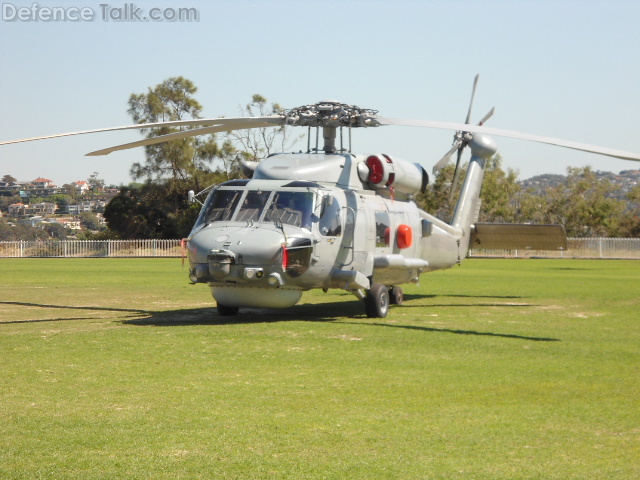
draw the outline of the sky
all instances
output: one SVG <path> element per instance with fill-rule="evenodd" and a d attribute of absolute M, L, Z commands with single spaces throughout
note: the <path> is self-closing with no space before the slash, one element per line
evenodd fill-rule
<path fill-rule="evenodd" d="M 640 98 L 640 3 L 636 0 L 393 0 L 315 0 L 143 1 L 111 3 L 87 1 L 31 1 L 3 0 L 0 24 L 0 141 L 82 130 L 132 124 L 126 105 L 131 93 L 142 93 L 170 77 L 185 76 L 199 87 L 195 97 L 203 106 L 203 118 L 240 116 L 240 109 L 256 92 L 287 108 L 330 99 L 373 109 L 388 117 L 465 122 L 474 75 L 481 74 L 471 119 L 477 121 L 495 105 L 496 112 L 486 126 L 565 139 L 640 153 L 640 137 L 637 133 Z M 144 149 L 117 152 L 105 157 L 84 157 L 87 152 L 143 138 L 135 131 L 76 136 L 0 147 L 0 177 L 7 174 L 26 182 L 42 176 L 59 185 L 88 178 L 95 173 L 108 184 L 129 184 L 131 164 L 144 161 Z M 595 170 L 614 171 L 640 168 L 640 164 L 531 142 L 495 137 L 505 167 L 517 170 L 521 179 L 544 173 L 566 174 L 566 168 L 590 166 Z M 354 153 L 385 153 L 424 165 L 428 172 L 450 147 L 454 132 L 411 127 L 390 126 L 353 131 Z M 182 7 L 196 8 L 199 21 L 114 21 L 127 5 L 134 5 L 141 19 L 155 9 L 168 15 Z M 52 21 L 42 15 L 42 7 L 62 7 L 71 18 L 90 13 L 92 20 Z"/>

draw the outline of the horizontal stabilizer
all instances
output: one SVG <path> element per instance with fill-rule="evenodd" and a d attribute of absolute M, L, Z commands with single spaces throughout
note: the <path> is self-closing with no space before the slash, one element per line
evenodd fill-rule
<path fill-rule="evenodd" d="M 567 250 L 567 239 L 564 226 L 560 225 L 505 224 L 477 223 L 472 226 L 469 248 L 474 249 L 506 249 L 545 250 Z"/>

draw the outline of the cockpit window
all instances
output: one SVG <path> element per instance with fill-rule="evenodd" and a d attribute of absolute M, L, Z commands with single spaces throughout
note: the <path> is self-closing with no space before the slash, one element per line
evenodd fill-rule
<path fill-rule="evenodd" d="M 272 191 L 255 191 L 251 190 L 248 191 L 236 216 L 235 221 L 243 222 L 254 221 L 258 221 Z"/>
<path fill-rule="evenodd" d="M 256 222 L 260 221 L 267 222 L 277 222 L 311 230 L 314 196 L 312 192 L 245 190 L 231 190 L 221 189 L 213 192 L 208 198 L 197 222 L 196 226 L 221 221 Z"/>
<path fill-rule="evenodd" d="M 269 222 L 277 222 L 311 230 L 311 216 L 313 208 L 313 194 L 309 192 L 280 191 L 275 193 L 271 203 L 268 208 L 264 221 Z"/>
<path fill-rule="evenodd" d="M 239 202 L 243 192 L 242 190 L 215 190 L 209 197 L 202 211 L 198 220 L 197 225 L 220 221 L 226 221 L 230 220 Z"/>

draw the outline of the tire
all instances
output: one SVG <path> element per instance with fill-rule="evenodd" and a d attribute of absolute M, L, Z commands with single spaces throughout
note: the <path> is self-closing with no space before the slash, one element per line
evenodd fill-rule
<path fill-rule="evenodd" d="M 382 318 L 386 317 L 389 309 L 389 292 L 386 286 L 381 284 L 373 284 L 367 292 L 365 299 L 365 309 L 368 318 Z"/>
<path fill-rule="evenodd" d="M 217 310 L 219 315 L 222 316 L 233 316 L 238 314 L 239 308 L 240 307 L 228 306 L 217 303 Z"/>
<path fill-rule="evenodd" d="M 402 305 L 403 303 L 404 298 L 402 289 L 398 286 L 393 286 L 389 291 L 389 295 L 390 303 L 393 304 L 398 305 Z"/>

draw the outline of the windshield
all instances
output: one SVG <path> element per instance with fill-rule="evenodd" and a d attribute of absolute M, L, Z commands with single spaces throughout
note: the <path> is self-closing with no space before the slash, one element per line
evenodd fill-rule
<path fill-rule="evenodd" d="M 310 192 L 294 192 L 286 191 L 284 192 L 276 192 L 267 210 L 265 221 L 270 222 L 278 221 L 282 223 L 304 228 L 311 230 L 311 219 L 313 194 Z"/>
<path fill-rule="evenodd" d="M 244 190 L 225 190 L 219 189 L 211 193 L 207 200 L 197 221 L 196 226 L 222 221 L 253 222 L 278 222 L 310 230 L 312 217 L 314 196 L 312 192 Z"/>
<path fill-rule="evenodd" d="M 242 190 L 216 190 L 210 194 L 203 208 L 195 226 L 202 224 L 208 224 L 217 221 L 229 221 L 234 213 L 242 194 Z"/>
<path fill-rule="evenodd" d="M 271 193 L 270 191 L 248 191 L 236 216 L 235 221 L 243 222 L 254 221 L 258 221 Z"/>

